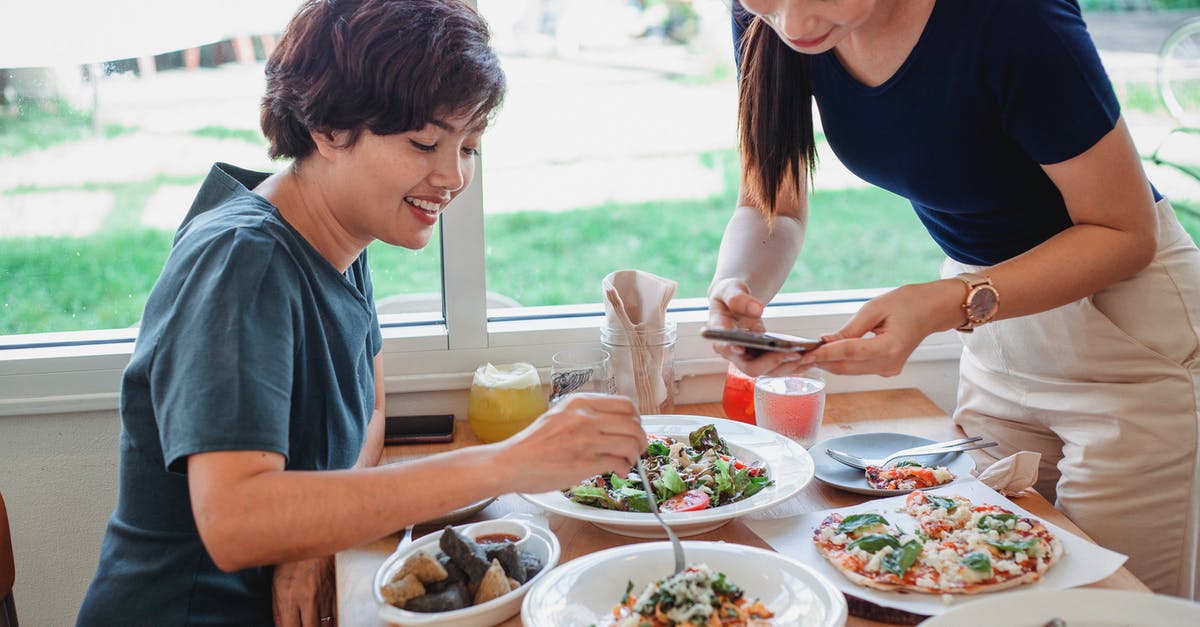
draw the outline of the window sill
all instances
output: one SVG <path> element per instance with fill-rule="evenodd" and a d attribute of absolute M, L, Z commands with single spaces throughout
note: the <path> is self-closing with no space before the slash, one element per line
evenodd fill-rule
<path fill-rule="evenodd" d="M 385 385 L 389 395 L 467 390 L 475 369 L 481 364 L 525 361 L 537 365 L 546 381 L 551 356 L 557 351 L 574 346 L 596 345 L 604 317 L 601 305 L 491 310 L 493 321 L 488 324 L 487 347 L 449 349 L 449 333 L 444 323 L 384 328 Z M 120 378 L 132 352 L 135 329 L 105 331 L 0 337 L 0 341 L 0 416 L 25 416 L 118 410 Z M 795 303 L 769 306 L 766 316 L 771 330 L 810 337 L 839 328 L 857 311 L 863 301 L 884 290 L 857 290 L 793 295 Z M 708 317 L 704 299 L 681 299 L 674 302 L 669 317 L 677 323 L 676 375 L 680 380 L 724 373 L 727 363 L 712 352 L 711 344 L 698 336 Z M 953 331 L 929 336 L 911 357 L 910 362 L 958 360 L 962 345 Z"/>

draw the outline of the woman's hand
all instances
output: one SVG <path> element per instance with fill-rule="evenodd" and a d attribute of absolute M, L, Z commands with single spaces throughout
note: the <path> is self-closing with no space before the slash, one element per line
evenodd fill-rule
<path fill-rule="evenodd" d="M 752 296 L 745 282 L 734 279 L 723 279 L 714 283 L 709 291 L 709 319 L 707 325 L 711 328 L 742 329 L 757 332 L 766 332 L 762 317 L 764 305 Z M 744 347 L 722 342 L 713 342 L 713 349 L 744 372 L 752 376 L 767 374 L 778 375 L 793 373 L 808 367 L 799 365 L 800 356 L 794 353 L 767 351 L 749 351 Z"/>
<path fill-rule="evenodd" d="M 510 491 L 534 493 L 560 489 L 597 474 L 616 471 L 625 473 L 634 465 L 646 446 L 646 439 L 636 407 L 630 399 L 620 396 L 578 393 L 567 396 L 527 428 L 501 443 L 496 468 L 512 475 Z"/>
<path fill-rule="evenodd" d="M 279 627 L 333 627 L 336 623 L 334 557 L 324 557 L 280 564 L 275 567 L 273 582 L 273 609 L 275 625 Z"/>
<path fill-rule="evenodd" d="M 926 283 L 903 286 L 868 301 L 847 324 L 836 332 L 822 337 L 826 344 L 804 356 L 799 362 L 806 366 L 814 365 L 835 374 L 876 374 L 884 376 L 894 376 L 900 373 L 908 358 L 925 337 L 935 332 L 955 327 L 963 322 L 963 314 L 960 305 L 964 295 L 963 284 L 954 278 Z"/>

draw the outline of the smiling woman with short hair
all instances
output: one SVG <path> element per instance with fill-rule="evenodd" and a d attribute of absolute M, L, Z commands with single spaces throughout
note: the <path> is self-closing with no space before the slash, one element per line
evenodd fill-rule
<path fill-rule="evenodd" d="M 79 625 L 328 625 L 334 621 L 332 554 L 493 495 L 554 490 L 597 473 L 630 468 L 646 443 L 637 414 L 629 399 L 591 394 L 567 399 L 511 439 L 378 469 L 385 418 L 381 338 L 365 248 L 375 240 L 415 250 L 426 246 L 442 211 L 473 180 L 481 135 L 504 93 L 505 82 L 482 19 L 460 0 L 309 0 L 300 7 L 267 64 L 261 123 L 273 156 L 295 159 L 278 173 L 258 173 L 219 163 L 213 167 L 176 234 L 171 253 L 147 302 L 135 350 L 122 378 L 119 500 L 104 537 L 98 570 L 78 616 Z"/>

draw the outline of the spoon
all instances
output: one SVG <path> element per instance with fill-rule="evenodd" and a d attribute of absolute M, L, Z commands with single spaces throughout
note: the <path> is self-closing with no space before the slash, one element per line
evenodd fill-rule
<path fill-rule="evenodd" d="M 682 544 L 677 536 L 661 517 L 652 487 L 644 468 L 642 459 L 638 457 L 637 470 L 647 495 L 650 510 L 665 531 L 672 544 L 674 555 L 674 573 L 678 574 L 684 570 L 686 566 Z"/>

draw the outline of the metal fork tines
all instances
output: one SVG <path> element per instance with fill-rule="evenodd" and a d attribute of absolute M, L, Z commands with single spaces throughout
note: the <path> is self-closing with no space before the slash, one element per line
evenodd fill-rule
<path fill-rule="evenodd" d="M 997 442 L 978 442 L 983 438 L 976 436 L 951 441 L 919 446 L 894 452 L 886 457 L 877 459 L 867 459 L 847 453 L 831 449 L 826 449 L 826 454 L 832 458 L 846 465 L 860 469 L 865 469 L 868 465 L 882 467 L 899 458 L 933 455 L 985 448 L 997 445 Z"/>
<path fill-rule="evenodd" d="M 637 472 L 641 479 L 648 501 L 651 512 L 666 532 L 674 550 L 674 573 L 681 573 L 686 566 L 682 545 L 678 537 L 660 515 L 653 489 L 643 465 L 642 459 L 639 457 L 637 465 Z"/>

